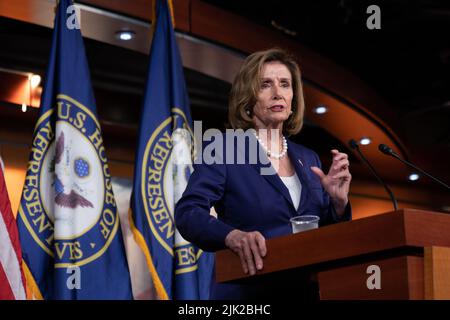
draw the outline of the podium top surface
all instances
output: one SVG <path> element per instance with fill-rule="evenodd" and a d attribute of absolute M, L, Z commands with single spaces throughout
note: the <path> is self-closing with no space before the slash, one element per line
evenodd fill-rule
<path fill-rule="evenodd" d="M 339 223 L 304 232 L 266 240 L 267 254 L 264 260 L 264 268 L 257 275 L 320 264 L 363 255 L 383 252 L 389 250 L 405 248 L 421 248 L 431 246 L 439 246 L 450 247 L 450 215 L 428 211 L 409 209 L 403 209 L 361 219 Z M 235 280 L 248 277 L 243 273 L 239 257 L 230 250 L 221 250 L 216 253 L 216 279 L 220 282 Z"/>

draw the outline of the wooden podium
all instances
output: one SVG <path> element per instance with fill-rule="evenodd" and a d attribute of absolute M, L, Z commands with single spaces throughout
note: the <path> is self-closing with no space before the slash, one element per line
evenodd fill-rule
<path fill-rule="evenodd" d="M 295 273 L 308 273 L 318 281 L 320 299 L 450 299 L 450 215 L 435 212 L 407 209 L 392 212 L 352 221 L 335 224 L 304 232 L 267 240 L 268 253 L 264 260 L 264 268 L 254 276 L 250 277 L 244 274 L 238 256 L 229 250 L 223 250 L 216 253 L 216 279 L 220 282 L 243 282 L 271 278 L 275 281 L 295 281 Z"/>

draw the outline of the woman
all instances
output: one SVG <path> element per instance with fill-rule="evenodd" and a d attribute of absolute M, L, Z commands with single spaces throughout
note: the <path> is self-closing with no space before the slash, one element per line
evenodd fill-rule
<path fill-rule="evenodd" d="M 195 166 L 183 196 L 177 204 L 175 214 L 177 227 L 183 237 L 206 251 L 214 251 L 228 247 L 239 256 L 245 273 L 252 275 L 263 268 L 263 259 L 267 252 L 265 239 L 292 233 L 290 218 L 305 214 L 319 215 L 321 225 L 351 219 L 351 211 L 348 199 L 348 194 L 351 178 L 347 155 L 336 150 L 330 150 L 333 158 L 331 167 L 326 175 L 320 168 L 320 162 L 317 153 L 284 137 L 299 133 L 303 123 L 304 103 L 300 71 L 294 59 L 281 49 L 271 49 L 252 54 L 245 61 L 234 81 L 230 94 L 229 121 L 234 129 L 254 129 L 254 136 L 264 154 L 258 163 L 230 164 L 199 164 Z M 265 290 L 255 285 L 213 284 L 211 298 L 251 298 Z M 261 163 L 267 159 L 274 171 L 273 175 L 261 174 Z M 217 219 L 210 215 L 210 209 L 213 205 L 218 215 Z"/>

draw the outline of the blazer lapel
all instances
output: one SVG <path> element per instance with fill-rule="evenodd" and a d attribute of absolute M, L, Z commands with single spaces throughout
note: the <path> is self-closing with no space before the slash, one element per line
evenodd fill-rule
<path fill-rule="evenodd" d="M 288 145 L 288 155 L 293 165 L 302 186 L 300 202 L 297 212 L 300 212 L 304 208 L 309 196 L 310 189 L 309 184 L 309 180 L 307 177 L 305 170 L 310 170 L 301 152 L 299 152 L 293 142 L 287 139 Z"/>
<path fill-rule="evenodd" d="M 265 150 L 261 147 L 257 141 L 256 142 L 258 149 L 258 154 L 256 163 L 251 163 L 251 166 L 266 180 L 279 192 L 283 195 L 285 199 L 289 202 L 292 207 L 294 207 L 289 191 L 282 181 L 278 174 L 270 163 L 270 161 L 267 156 Z M 267 162 L 267 165 L 263 164 Z"/>

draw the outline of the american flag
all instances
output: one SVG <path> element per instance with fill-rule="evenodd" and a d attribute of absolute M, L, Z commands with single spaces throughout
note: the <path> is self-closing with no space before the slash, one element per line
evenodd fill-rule
<path fill-rule="evenodd" d="M 22 256 L 16 222 L 12 212 L 4 178 L 2 161 L 0 157 L 0 300 L 21 300 L 26 299 L 24 276 L 22 270 Z"/>

